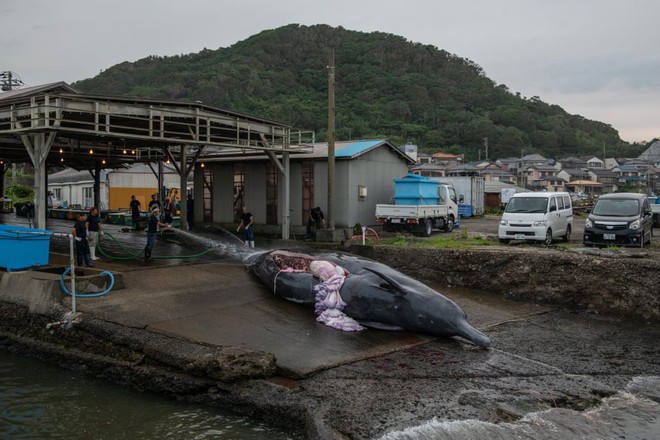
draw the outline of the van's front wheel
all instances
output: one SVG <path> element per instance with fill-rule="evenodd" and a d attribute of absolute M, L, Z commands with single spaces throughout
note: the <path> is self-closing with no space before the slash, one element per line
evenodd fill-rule
<path fill-rule="evenodd" d="M 552 245 L 553 241 L 552 232 L 551 228 L 546 231 L 546 234 L 544 242 L 545 245 L 548 246 Z"/>

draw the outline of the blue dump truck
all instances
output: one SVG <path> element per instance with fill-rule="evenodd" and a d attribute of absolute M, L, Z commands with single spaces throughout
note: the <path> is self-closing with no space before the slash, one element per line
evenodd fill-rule
<path fill-rule="evenodd" d="M 381 223 L 385 231 L 389 232 L 404 231 L 426 237 L 430 236 L 434 229 L 449 232 L 453 230 L 458 214 L 458 202 L 455 189 L 452 185 L 442 183 L 423 176 L 408 174 L 404 178 L 394 179 L 395 187 L 394 204 L 377 204 L 375 214 L 377 222 Z"/>

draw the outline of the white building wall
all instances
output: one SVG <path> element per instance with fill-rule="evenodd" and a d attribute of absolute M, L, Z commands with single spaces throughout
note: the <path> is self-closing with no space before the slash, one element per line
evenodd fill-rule
<path fill-rule="evenodd" d="M 84 209 L 93 207 L 93 181 L 89 181 L 74 182 L 51 184 L 48 185 L 48 190 L 52 192 L 56 189 L 60 189 L 60 201 L 67 204 L 70 208 L 73 205 L 79 205 Z M 104 182 L 100 182 L 100 191 L 99 198 L 101 206 L 99 208 L 102 210 L 107 209 L 108 191 L 107 186 Z M 89 199 L 84 199 L 84 188 L 88 188 L 92 195 Z"/>

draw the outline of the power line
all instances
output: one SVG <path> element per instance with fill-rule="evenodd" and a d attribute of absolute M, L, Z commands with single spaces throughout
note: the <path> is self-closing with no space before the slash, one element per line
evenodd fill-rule
<path fill-rule="evenodd" d="M 7 91 L 11 91 L 19 88 L 25 85 L 18 75 L 16 73 L 9 71 L 2 71 L 0 74 L 0 88 L 3 92 Z"/>

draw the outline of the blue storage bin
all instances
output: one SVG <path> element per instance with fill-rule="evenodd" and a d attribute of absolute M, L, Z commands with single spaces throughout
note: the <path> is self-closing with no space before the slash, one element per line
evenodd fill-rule
<path fill-rule="evenodd" d="M 4 267 L 9 272 L 16 270 L 24 270 L 36 266 L 48 265 L 50 238 L 53 231 L 42 230 L 10 225 L 0 225 L 0 267 Z"/>
<path fill-rule="evenodd" d="M 395 204 L 400 205 L 437 205 L 439 202 L 439 196 L 438 192 L 439 184 L 438 182 L 427 177 L 411 174 L 407 174 L 404 178 L 398 179 L 394 179 L 395 187 L 395 192 L 394 196 Z"/>

